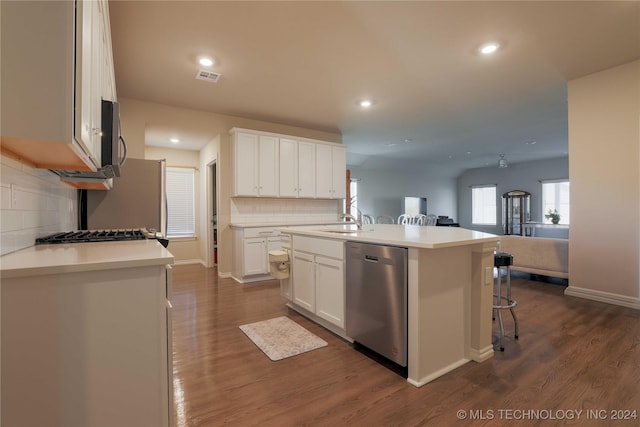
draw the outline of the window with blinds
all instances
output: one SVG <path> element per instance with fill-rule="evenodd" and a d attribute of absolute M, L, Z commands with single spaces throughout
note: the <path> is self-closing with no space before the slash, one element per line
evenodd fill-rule
<path fill-rule="evenodd" d="M 491 185 L 489 186 L 476 186 L 472 187 L 472 224 L 477 225 L 496 225 L 497 212 L 496 203 L 496 185 Z"/>
<path fill-rule="evenodd" d="M 171 238 L 182 237 L 195 237 L 195 169 L 189 168 L 166 167 L 167 216 L 167 237 Z"/>

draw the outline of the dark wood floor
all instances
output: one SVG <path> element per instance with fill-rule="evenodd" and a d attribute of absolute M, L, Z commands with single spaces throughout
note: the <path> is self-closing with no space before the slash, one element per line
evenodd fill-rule
<path fill-rule="evenodd" d="M 404 379 L 353 349 L 351 345 L 285 307 L 277 280 L 241 285 L 230 279 L 217 279 L 217 271 L 197 265 L 183 265 L 174 267 L 173 314 L 175 426 L 455 426 L 557 426 L 561 425 L 598 426 L 640 426 L 640 311 L 564 296 L 562 286 L 519 278 L 512 279 L 513 293 L 519 304 L 516 310 L 520 320 L 520 339 L 513 340 L 513 324 L 509 315 L 505 316 L 506 333 L 504 354 L 497 350 L 494 358 L 481 364 L 471 362 L 418 389 Z M 239 325 L 281 316 L 286 315 L 329 343 L 327 347 L 277 362 L 270 361 L 239 329 Z M 634 415 L 613 410 L 636 410 L 636 418 L 628 421 L 612 420 L 615 415 Z M 463 411 L 466 419 L 459 419 L 458 411 Z"/>

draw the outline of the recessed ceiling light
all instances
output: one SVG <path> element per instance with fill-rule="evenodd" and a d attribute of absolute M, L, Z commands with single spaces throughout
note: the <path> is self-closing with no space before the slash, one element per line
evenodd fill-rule
<path fill-rule="evenodd" d="M 404 142 L 407 143 L 413 142 L 413 139 L 404 139 Z"/>
<path fill-rule="evenodd" d="M 388 147 L 392 147 L 398 145 L 395 143 L 391 142 L 389 143 L 385 143 L 384 145 Z"/>
<path fill-rule="evenodd" d="M 492 43 L 487 43 L 483 45 L 479 48 L 479 52 L 484 55 L 488 55 L 493 53 L 497 51 L 500 47 L 501 46 L 497 43 L 491 42 Z"/>
<path fill-rule="evenodd" d="M 534 140 L 526 142 L 527 145 L 534 145 L 538 142 L 537 141 Z"/>
<path fill-rule="evenodd" d="M 371 100 L 361 100 L 359 104 L 361 107 L 366 108 L 371 107 L 373 103 L 372 102 Z"/>
<path fill-rule="evenodd" d="M 213 60 L 209 58 L 205 57 L 201 58 L 200 57 L 199 64 L 203 66 L 212 66 L 213 64 Z"/>
<path fill-rule="evenodd" d="M 179 143 L 181 141 L 177 138 L 171 138 L 170 141 L 171 142 L 175 144 Z"/>
<path fill-rule="evenodd" d="M 467 151 L 466 154 L 469 155 L 473 153 L 471 151 Z"/>

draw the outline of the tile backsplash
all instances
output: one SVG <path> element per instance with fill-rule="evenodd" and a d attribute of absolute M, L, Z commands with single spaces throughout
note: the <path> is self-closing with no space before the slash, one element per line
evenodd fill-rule
<path fill-rule="evenodd" d="M 336 221 L 339 217 L 339 214 L 342 210 L 342 200 L 287 199 L 247 198 L 231 198 L 231 224 L 250 223 L 288 223 Z"/>
<path fill-rule="evenodd" d="M 48 170 L 34 169 L 5 156 L 0 157 L 0 256 L 33 245 L 36 238 L 57 232 L 77 229 L 77 190 L 59 181 L 59 177 Z"/>

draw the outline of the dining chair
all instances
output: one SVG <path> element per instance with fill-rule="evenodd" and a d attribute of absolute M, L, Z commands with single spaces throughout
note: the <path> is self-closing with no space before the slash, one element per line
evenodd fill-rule
<path fill-rule="evenodd" d="M 362 216 L 362 223 L 365 224 L 375 224 L 375 221 L 373 216 L 372 215 L 364 214 Z"/>
<path fill-rule="evenodd" d="M 427 217 L 427 215 L 421 214 L 417 214 L 413 219 L 413 224 L 420 225 L 426 225 Z"/>
<path fill-rule="evenodd" d="M 399 215 L 397 223 L 400 224 L 406 225 L 411 224 L 413 224 L 413 218 L 411 215 L 405 214 Z"/>
<path fill-rule="evenodd" d="M 377 217 L 376 222 L 379 224 L 395 224 L 395 219 L 392 217 L 388 215 L 381 215 Z"/>
<path fill-rule="evenodd" d="M 428 214 L 426 220 L 425 225 L 428 226 L 436 226 L 437 222 L 437 216 L 434 214 Z"/>

